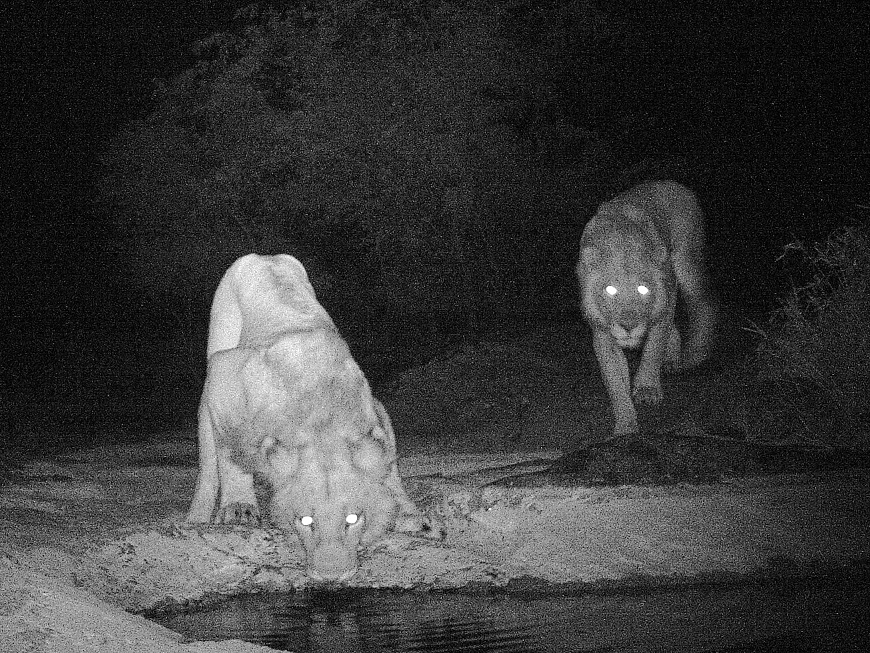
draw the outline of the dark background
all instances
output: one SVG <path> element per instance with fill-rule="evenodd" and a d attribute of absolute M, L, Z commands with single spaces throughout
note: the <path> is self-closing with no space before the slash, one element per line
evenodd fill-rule
<path fill-rule="evenodd" d="M 783 245 L 796 238 L 817 240 L 834 226 L 861 219 L 855 205 L 867 204 L 870 43 L 867 12 L 838 3 L 801 4 L 799 9 L 783 9 L 786 3 L 736 2 L 723 9 L 713 2 L 602 2 L 595 3 L 626 33 L 625 46 L 605 67 L 615 75 L 592 80 L 586 92 L 599 99 L 597 120 L 606 123 L 614 110 L 652 117 L 641 129 L 611 130 L 608 143 L 615 166 L 600 187 L 607 190 L 620 170 L 648 158 L 680 160 L 680 170 L 687 170 L 709 216 L 712 270 L 725 305 L 736 321 L 759 320 L 803 273 L 776 261 Z M 134 395 L 157 424 L 192 419 L 199 387 L 196 374 L 168 388 L 160 383 L 161 370 L 183 362 L 157 361 L 132 384 L 108 384 L 91 361 L 103 358 L 111 365 L 143 365 L 137 346 L 148 332 L 173 333 L 164 315 L 128 293 L 118 281 L 125 273 L 124 252 L 116 247 L 116 227 L 92 210 L 99 157 L 115 132 L 129 119 L 145 116 L 151 107 L 154 77 L 166 78 L 192 65 L 191 42 L 231 25 L 235 11 L 247 2 L 194 2 L 70 2 L 48 9 L 25 3 L 5 4 L 2 11 L 7 194 L 5 227 L 8 265 L 2 300 L 6 348 L 0 381 L 6 407 L 5 432 L 20 430 L 27 421 L 9 415 L 31 414 L 20 407 L 42 402 L 67 405 L 87 403 L 94 412 Z M 542 302 L 536 318 L 580 325 L 579 314 L 560 299 L 571 295 L 573 261 L 567 256 L 551 297 Z M 397 358 L 386 372 L 364 351 L 356 352 L 376 380 L 414 358 Z M 354 315 L 330 305 L 328 296 L 323 301 L 344 331 Z M 553 248 L 559 257 L 575 248 L 571 245 Z M 588 215 L 577 215 L 577 237 Z M 131 354 L 127 363 L 116 352 L 126 348 Z M 518 12 L 539 5 L 517 2 Z M 604 197 L 589 197 L 591 208 Z"/>

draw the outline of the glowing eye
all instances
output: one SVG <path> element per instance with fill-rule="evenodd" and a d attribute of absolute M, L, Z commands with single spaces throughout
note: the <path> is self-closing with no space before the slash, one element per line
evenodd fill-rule
<path fill-rule="evenodd" d="M 605 287 L 605 291 L 608 295 L 612 296 L 616 295 L 618 291 L 617 288 L 611 285 L 609 285 Z"/>
<path fill-rule="evenodd" d="M 299 520 L 302 525 L 307 527 L 312 525 L 314 520 L 312 516 L 307 515 L 302 517 Z"/>
<path fill-rule="evenodd" d="M 359 518 L 357 514 L 351 513 L 346 516 L 345 520 L 348 525 L 352 525 L 356 523 L 358 519 Z"/>
<path fill-rule="evenodd" d="M 646 295 L 650 292 L 648 287 L 644 285 L 639 285 L 637 288 L 637 292 L 641 295 Z"/>

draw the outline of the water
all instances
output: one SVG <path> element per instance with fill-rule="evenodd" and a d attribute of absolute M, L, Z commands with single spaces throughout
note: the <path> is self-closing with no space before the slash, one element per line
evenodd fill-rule
<path fill-rule="evenodd" d="M 870 641 L 869 591 L 863 582 L 854 585 L 778 585 L 719 588 L 709 587 L 631 595 L 527 596 L 512 594 L 480 596 L 449 593 L 366 591 L 310 592 L 291 594 L 248 595 L 186 614 L 163 616 L 154 620 L 194 640 L 240 639 L 282 650 L 313 653 L 420 652 L 643 652 L 647 651 L 757 653 L 768 651 L 786 653 L 864 651 Z"/>

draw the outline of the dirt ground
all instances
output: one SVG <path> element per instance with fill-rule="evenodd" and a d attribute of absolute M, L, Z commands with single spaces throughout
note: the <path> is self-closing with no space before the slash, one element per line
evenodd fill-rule
<path fill-rule="evenodd" d="M 543 330 L 535 336 L 467 344 L 449 356 L 403 374 L 381 392 L 395 424 L 401 456 L 400 469 L 412 497 L 445 525 L 445 540 L 435 541 L 392 535 L 364 554 L 361 571 L 351 584 L 364 587 L 435 588 L 542 588 L 554 583 L 593 588 L 735 580 L 756 575 L 807 576 L 860 569 L 870 559 L 870 470 L 866 460 L 832 452 L 777 448 L 746 441 L 747 402 L 734 376 L 725 366 L 667 380 L 665 406 L 642 416 L 645 438 L 630 442 L 608 441 L 608 408 L 597 370 L 577 337 L 566 330 Z M 191 526 L 182 521 L 196 478 L 196 445 L 194 429 L 141 434 L 141 441 L 81 449 L 0 468 L 0 640 L 8 651 L 106 652 L 243 651 L 271 650 L 237 641 L 182 643 L 181 637 L 136 615 L 235 593 L 305 587 L 301 551 L 294 535 L 267 528 Z"/>

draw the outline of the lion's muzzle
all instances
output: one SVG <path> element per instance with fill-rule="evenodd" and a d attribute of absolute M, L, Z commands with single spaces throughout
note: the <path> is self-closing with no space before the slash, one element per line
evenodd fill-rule
<path fill-rule="evenodd" d="M 356 573 L 358 569 L 356 546 L 349 548 L 345 543 L 339 542 L 321 543 L 310 552 L 306 546 L 306 571 L 311 580 L 318 583 L 343 583 L 351 579 Z"/>
<path fill-rule="evenodd" d="M 638 323 L 638 319 L 636 318 L 626 320 L 620 319 L 619 323 L 611 323 L 610 328 L 610 333 L 620 347 L 624 349 L 636 349 L 642 346 L 646 335 L 647 327 L 646 321 Z"/>
<path fill-rule="evenodd" d="M 351 579 L 358 570 L 358 552 L 366 521 L 360 516 L 350 524 L 342 511 L 322 511 L 320 516 L 298 518 L 294 519 L 294 526 L 304 550 L 306 572 L 309 578 L 316 583 L 342 583 Z"/>

